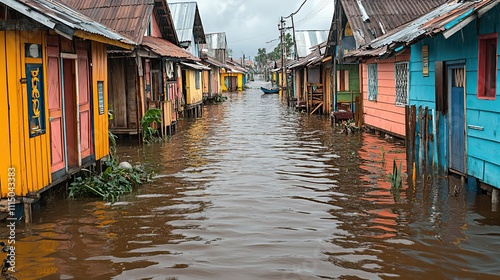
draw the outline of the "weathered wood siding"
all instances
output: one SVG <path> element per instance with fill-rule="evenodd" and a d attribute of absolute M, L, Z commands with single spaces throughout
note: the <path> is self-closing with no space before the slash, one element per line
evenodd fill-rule
<path fill-rule="evenodd" d="M 410 55 L 406 52 L 396 57 L 382 60 L 371 59 L 362 64 L 363 92 L 363 103 L 364 123 L 370 126 L 403 138 L 405 137 L 405 110 L 404 106 L 396 106 L 396 96 L 394 63 L 401 61 L 409 61 Z M 376 63 L 378 68 L 378 95 L 376 101 L 368 100 L 368 79 L 367 64 Z"/>
<path fill-rule="evenodd" d="M 485 34 L 498 33 L 500 29 L 500 6 L 497 6 L 486 13 L 478 20 L 474 20 L 457 33 L 447 39 L 442 36 L 438 36 L 423 40 L 411 46 L 411 68 L 410 105 L 427 106 L 431 109 L 436 109 L 435 90 L 435 61 L 444 61 L 450 63 L 454 61 L 464 61 L 466 72 L 466 98 L 465 102 L 466 118 L 466 140 L 467 174 L 495 187 L 500 189 L 500 156 L 500 134 L 500 98 L 499 94 L 500 78 L 500 70 L 498 66 L 498 56 L 500 52 L 500 44 L 498 44 L 497 55 L 496 98 L 492 100 L 477 98 L 478 78 L 478 44 L 479 36 Z M 448 131 L 441 121 L 439 125 L 439 148 L 442 153 L 448 149 L 447 137 Z M 429 77 L 422 76 L 422 45 L 428 45 L 429 51 Z M 469 125 L 481 127 L 482 130 L 467 129 Z M 440 166 L 446 166 L 446 160 L 441 157 Z M 448 116 L 444 115 L 441 120 Z"/>
<path fill-rule="evenodd" d="M 9 168 L 14 168 L 15 194 L 19 196 L 23 196 L 30 192 L 38 191 L 51 183 L 50 138 L 48 115 L 46 56 L 44 51 L 42 58 L 25 58 L 25 43 L 31 43 L 40 44 L 45 51 L 45 32 L 13 31 L 0 31 L 0 44 L 4 48 L 0 55 L 0 84 L 4 90 L 0 98 L 0 127 L 3 133 L 0 139 L 0 147 L 3 157 L 0 163 L 0 175 L 1 197 L 6 197 L 9 191 Z M 42 121 L 45 126 L 45 132 L 30 138 L 30 127 L 28 121 L 28 103 L 32 101 L 29 95 L 27 85 L 19 82 L 22 78 L 26 78 L 26 63 L 35 64 L 42 64 L 43 76 L 43 94 L 43 103 L 41 107 L 44 117 Z"/>

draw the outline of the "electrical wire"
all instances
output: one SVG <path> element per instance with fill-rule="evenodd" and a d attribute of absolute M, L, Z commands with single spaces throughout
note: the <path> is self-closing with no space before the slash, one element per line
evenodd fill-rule
<path fill-rule="evenodd" d="M 304 5 L 307 1 L 308 0 L 304 0 L 304 1 L 300 6 L 297 11 L 293 13 L 288 16 L 283 18 L 284 19 L 286 19 L 291 17 L 298 13 L 300 10 Z"/>
<path fill-rule="evenodd" d="M 330 4 L 330 0 L 323 0 L 317 4 L 313 9 L 313 10 L 300 20 L 299 19 L 298 23 L 304 23 L 313 19 L 313 16 L 322 10 Z"/>

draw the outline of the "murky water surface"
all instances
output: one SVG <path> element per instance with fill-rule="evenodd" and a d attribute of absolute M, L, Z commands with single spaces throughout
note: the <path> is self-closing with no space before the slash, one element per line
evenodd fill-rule
<path fill-rule="evenodd" d="M 114 205 L 93 200 L 66 200 L 56 199 L 35 213 L 33 226 L 30 231 L 20 224 L 17 229 L 16 267 L 18 279 L 392 279 L 492 279 L 500 276 L 500 215 L 492 211 L 487 196 L 477 196 L 461 187 L 460 180 L 432 179 L 426 184 L 404 189 L 396 199 L 391 193 L 388 178 L 393 160 L 405 162 L 403 145 L 388 142 L 371 134 L 345 135 L 330 127 L 329 118 L 295 112 L 282 104 L 278 95 L 263 95 L 258 88 L 264 83 L 255 81 L 246 92 L 228 94 L 229 100 L 222 104 L 206 106 L 202 120 L 183 123 L 178 134 L 165 143 L 141 147 L 123 146 L 119 148 L 120 158 L 133 162 L 144 162 L 157 173 L 156 181 L 141 187 Z M 460 192 L 455 195 L 455 184 Z M 6 237 L 7 229 L 0 232 Z"/>

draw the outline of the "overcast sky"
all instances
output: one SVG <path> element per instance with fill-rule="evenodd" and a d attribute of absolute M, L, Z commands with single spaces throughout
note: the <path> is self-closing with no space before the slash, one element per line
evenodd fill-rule
<path fill-rule="evenodd" d="M 199 11 L 203 24 L 205 33 L 225 32 L 227 37 L 228 47 L 233 50 L 233 57 L 237 58 L 242 57 L 243 53 L 248 57 L 254 58 L 259 48 L 266 48 L 267 52 L 272 51 L 278 43 L 279 34 L 278 26 L 281 15 L 285 17 L 296 11 L 305 0 L 197 0 Z M 329 30 L 333 14 L 334 7 L 333 0 L 307 0 L 303 7 L 294 17 L 296 30 Z M 183 2 L 191 2 L 194 0 L 172 0 L 168 3 Z M 289 19 L 286 26 L 291 26 L 291 22 Z"/>

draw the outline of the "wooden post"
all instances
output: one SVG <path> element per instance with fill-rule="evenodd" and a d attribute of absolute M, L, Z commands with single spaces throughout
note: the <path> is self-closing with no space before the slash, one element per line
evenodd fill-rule
<path fill-rule="evenodd" d="M 26 199 L 23 199 L 24 212 L 25 222 L 26 225 L 31 225 L 32 223 L 32 206 L 31 208 L 32 203 L 32 199 L 24 198 Z"/>
<path fill-rule="evenodd" d="M 410 118 L 409 109 L 409 105 L 405 106 L 405 139 L 406 159 L 407 174 L 410 175 L 411 173 L 411 166 L 410 147 L 410 131 L 409 126 Z"/>
<path fill-rule="evenodd" d="M 419 174 L 421 174 L 423 167 L 423 159 L 424 153 L 423 144 L 424 146 L 423 139 L 423 132 L 424 128 L 423 119 L 423 111 L 422 106 L 419 106 L 418 110 L 419 130 L 419 165 L 418 163 L 419 169 L 418 167 Z"/>
<path fill-rule="evenodd" d="M 424 146 L 424 159 L 423 157 L 424 163 L 424 170 L 423 174 L 427 174 L 426 173 L 428 170 L 429 150 L 428 151 L 429 146 L 429 142 L 428 127 L 428 107 L 425 107 L 423 118 L 424 122 L 423 121 L 424 126 L 423 130 Z"/>
<path fill-rule="evenodd" d="M 416 113 L 416 107 L 414 104 L 411 108 L 411 141 L 412 159 L 413 166 L 415 166 L 416 160 L 416 122 L 417 118 Z M 416 171 L 415 169 L 414 173 Z"/>

